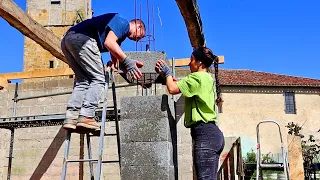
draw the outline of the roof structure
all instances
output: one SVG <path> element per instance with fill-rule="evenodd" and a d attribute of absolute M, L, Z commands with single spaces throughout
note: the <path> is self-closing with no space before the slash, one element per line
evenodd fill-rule
<path fill-rule="evenodd" d="M 264 72 L 260 72 L 251 70 L 238 70 L 220 69 L 219 72 L 220 85 L 243 85 L 266 86 L 292 86 L 315 87 L 320 87 L 320 80 L 318 79 L 299 77 L 287 75 L 277 74 Z"/>

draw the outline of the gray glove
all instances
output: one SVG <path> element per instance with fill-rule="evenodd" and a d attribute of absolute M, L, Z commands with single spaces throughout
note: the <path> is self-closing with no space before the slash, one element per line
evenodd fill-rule
<path fill-rule="evenodd" d="M 159 67 L 159 71 L 163 73 L 165 77 L 172 76 L 172 73 L 170 68 L 166 63 L 162 62 L 158 64 L 161 64 L 157 67 Z"/>
<path fill-rule="evenodd" d="M 126 57 L 122 63 L 120 63 L 122 66 L 131 77 L 131 78 L 135 79 L 139 79 L 142 75 L 142 74 L 138 68 L 137 65 L 137 61 L 135 60 L 133 60 L 128 57 Z"/>

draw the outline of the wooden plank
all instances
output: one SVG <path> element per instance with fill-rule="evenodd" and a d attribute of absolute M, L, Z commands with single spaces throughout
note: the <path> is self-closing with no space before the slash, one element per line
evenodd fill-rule
<path fill-rule="evenodd" d="M 222 165 L 223 167 L 223 174 L 224 180 L 229 180 L 229 156 L 227 156 L 224 161 Z"/>
<path fill-rule="evenodd" d="M 49 30 L 45 28 L 34 20 L 11 0 L 0 0 L 0 16 L 5 19 L 8 23 L 19 31 L 24 35 L 28 37 L 36 42 L 41 46 L 48 51 L 54 56 L 63 61 L 67 63 L 66 59 L 60 47 L 60 44 L 61 40 L 50 31 Z"/>
<path fill-rule="evenodd" d="M 20 72 L 10 73 L 0 74 L 0 78 L 7 79 L 7 80 L 22 79 L 38 78 L 49 77 L 62 76 L 73 75 L 74 73 L 71 68 L 61 68 L 57 69 L 42 70 L 36 71 Z"/>
<path fill-rule="evenodd" d="M 19 72 L 8 73 L 0 74 L 0 78 L 2 78 L 7 80 L 22 79 L 39 78 L 50 77 L 61 76 L 74 75 L 74 73 L 72 69 L 70 68 L 59 68 L 57 69 L 39 70 L 35 71 Z M 176 59 L 175 61 L 175 65 L 176 67 L 183 66 L 188 66 L 190 60 L 187 58 L 183 58 L 181 59 Z M 221 56 L 222 58 L 219 59 L 219 63 L 224 63 L 224 59 L 223 56 Z M 172 62 L 170 59 L 170 66 L 172 66 Z"/>
<path fill-rule="evenodd" d="M 192 47 L 197 48 L 195 47 L 200 47 L 205 46 L 205 40 L 203 31 L 202 22 L 197 2 L 196 0 L 176 0 L 176 2 L 179 8 L 185 22 L 186 27 L 188 32 L 188 34 Z"/>
<path fill-rule="evenodd" d="M 303 160 L 302 153 L 301 138 L 298 136 L 287 135 L 288 151 L 288 159 L 290 168 L 289 171 L 290 175 L 290 180 L 299 180 L 304 179 L 304 173 Z"/>
<path fill-rule="evenodd" d="M 235 164 L 235 157 L 234 159 L 235 151 L 235 146 L 233 145 L 229 153 L 230 154 L 229 161 L 229 168 L 230 180 L 235 180 L 235 176 L 236 172 L 234 171 L 236 171 Z"/>
<path fill-rule="evenodd" d="M 0 77 L 0 90 L 5 89 L 8 87 L 8 83 L 7 79 L 3 78 Z"/>
<path fill-rule="evenodd" d="M 175 61 L 175 65 L 176 67 L 183 66 L 188 66 L 189 62 L 190 62 L 190 58 L 184 58 L 180 59 L 176 59 Z M 219 64 L 224 64 L 224 56 L 218 56 L 219 58 Z M 172 60 L 169 60 L 170 64 L 171 67 L 172 65 Z"/>

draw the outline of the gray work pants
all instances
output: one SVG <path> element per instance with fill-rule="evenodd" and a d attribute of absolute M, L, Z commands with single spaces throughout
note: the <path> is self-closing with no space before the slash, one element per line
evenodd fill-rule
<path fill-rule="evenodd" d="M 100 52 L 96 40 L 85 35 L 72 32 L 68 32 L 64 37 L 61 43 L 61 47 L 64 54 L 67 59 L 70 66 L 75 74 L 75 83 L 73 91 L 70 99 L 67 105 L 66 119 L 77 119 L 79 115 L 90 117 L 94 117 L 96 108 L 97 108 L 102 94 L 104 89 L 105 83 L 105 79 L 104 72 L 103 63 L 101 59 Z"/>

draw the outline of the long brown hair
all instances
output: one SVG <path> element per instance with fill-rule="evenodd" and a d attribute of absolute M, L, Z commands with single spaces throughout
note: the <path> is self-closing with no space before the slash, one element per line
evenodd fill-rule
<path fill-rule="evenodd" d="M 212 64 L 213 62 L 214 64 L 214 69 L 216 85 L 216 92 L 217 96 L 216 103 L 220 108 L 222 102 L 220 85 L 218 75 L 218 66 L 219 60 L 218 56 L 214 55 L 210 49 L 206 47 L 199 47 L 192 52 L 192 55 L 195 57 L 196 61 L 199 61 L 207 67 L 209 71 Z M 212 74 L 212 69 L 211 72 Z"/>

